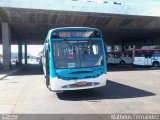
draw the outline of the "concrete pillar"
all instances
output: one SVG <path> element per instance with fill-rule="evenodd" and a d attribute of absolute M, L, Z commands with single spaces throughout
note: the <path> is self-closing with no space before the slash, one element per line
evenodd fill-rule
<path fill-rule="evenodd" d="M 19 65 L 22 65 L 22 45 L 21 41 L 19 42 L 18 43 L 18 57 Z"/>
<path fill-rule="evenodd" d="M 27 44 L 24 45 L 25 49 L 25 64 L 27 64 Z"/>
<path fill-rule="evenodd" d="M 9 70 L 10 68 L 11 54 L 11 30 L 9 24 L 5 22 L 2 22 L 2 38 L 3 52 L 3 67 L 5 70 Z"/>

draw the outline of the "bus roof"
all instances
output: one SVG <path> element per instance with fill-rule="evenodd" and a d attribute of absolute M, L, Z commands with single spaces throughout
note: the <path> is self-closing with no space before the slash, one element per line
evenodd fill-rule
<path fill-rule="evenodd" d="M 49 30 L 50 32 L 58 30 L 95 30 L 100 31 L 100 30 L 96 28 L 84 27 L 63 27 L 59 28 L 56 28 Z"/>

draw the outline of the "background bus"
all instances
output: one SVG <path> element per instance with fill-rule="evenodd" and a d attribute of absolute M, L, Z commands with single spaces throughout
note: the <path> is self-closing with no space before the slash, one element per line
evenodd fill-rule
<path fill-rule="evenodd" d="M 133 51 L 125 51 L 123 52 L 107 52 L 107 63 L 110 64 L 123 64 L 121 65 L 128 64 L 132 64 L 133 63 L 132 52 Z"/>
<path fill-rule="evenodd" d="M 133 52 L 133 57 L 134 59 L 133 64 L 136 65 L 151 66 L 158 67 L 160 64 L 160 49 L 135 49 Z"/>
<path fill-rule="evenodd" d="M 77 28 L 71 27 L 69 28 L 59 28 L 53 29 L 49 31 L 46 39 L 44 45 L 42 60 L 43 64 L 43 68 L 46 79 L 46 84 L 48 88 L 54 91 L 74 90 L 83 89 L 87 89 L 104 86 L 106 85 L 106 79 L 107 81 L 106 75 L 107 71 L 106 70 L 106 55 L 103 41 L 101 33 L 98 29 L 94 28 L 89 28 L 79 27 Z"/>

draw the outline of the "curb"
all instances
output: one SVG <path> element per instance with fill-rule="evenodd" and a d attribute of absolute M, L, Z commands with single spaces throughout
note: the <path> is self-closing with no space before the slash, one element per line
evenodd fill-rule
<path fill-rule="evenodd" d="M 0 77 L 0 80 L 2 80 L 8 76 L 15 73 L 21 69 L 23 68 L 21 67 L 19 68 L 18 68 L 15 70 L 13 70 L 5 74 Z"/>

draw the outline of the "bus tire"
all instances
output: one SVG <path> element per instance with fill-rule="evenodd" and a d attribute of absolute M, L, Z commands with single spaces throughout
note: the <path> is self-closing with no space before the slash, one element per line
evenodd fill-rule
<path fill-rule="evenodd" d="M 125 64 L 125 61 L 120 61 L 120 64 L 123 65 Z"/>
<path fill-rule="evenodd" d="M 154 63 L 153 61 L 153 67 L 159 67 L 159 62 L 155 61 Z"/>

